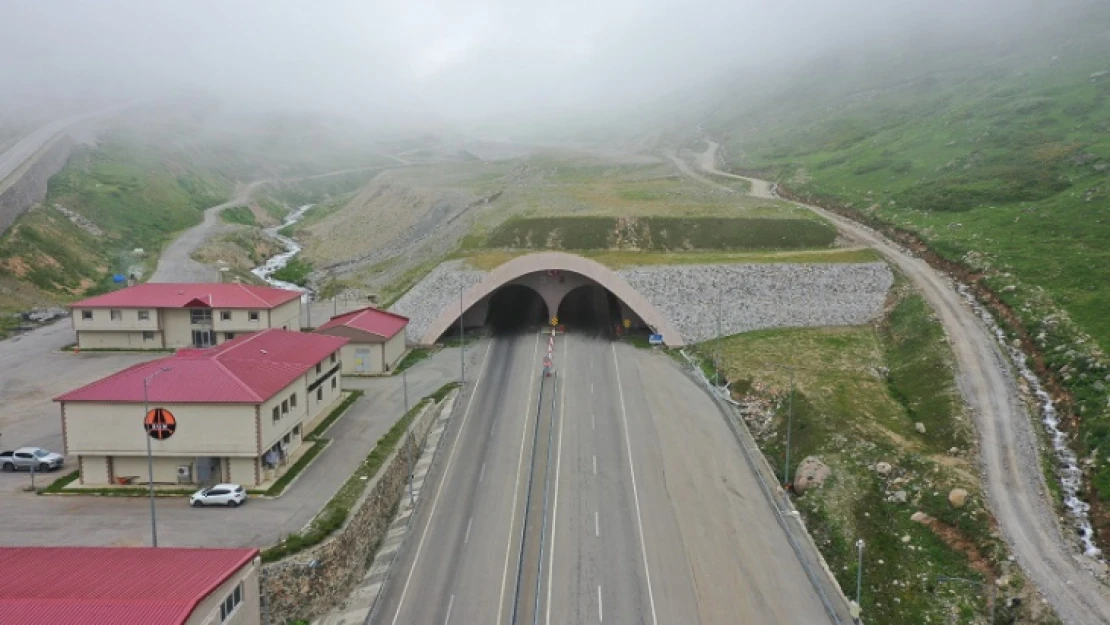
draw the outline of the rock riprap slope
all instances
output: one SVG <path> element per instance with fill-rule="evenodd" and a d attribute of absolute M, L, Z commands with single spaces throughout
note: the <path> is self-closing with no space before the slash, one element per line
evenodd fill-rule
<path fill-rule="evenodd" d="M 616 272 L 667 316 L 687 342 L 703 341 L 717 336 L 718 322 L 723 335 L 770 328 L 859 325 L 872 321 L 880 315 L 889 290 L 893 283 L 893 273 L 884 262 L 832 264 L 731 264 L 652 266 L 621 269 Z M 476 284 L 485 276 L 485 272 L 465 268 L 456 260 L 439 266 L 400 299 L 391 309 L 410 318 L 409 340 L 419 340 L 436 316 L 448 306 L 457 306 L 460 290 Z"/>

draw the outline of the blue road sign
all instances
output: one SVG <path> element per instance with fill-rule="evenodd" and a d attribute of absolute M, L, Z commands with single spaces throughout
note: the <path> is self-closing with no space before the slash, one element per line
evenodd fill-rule
<path fill-rule="evenodd" d="M 659 345 L 663 344 L 663 339 L 662 335 L 658 334 L 652 334 L 649 338 L 649 344 L 654 345 Z"/>

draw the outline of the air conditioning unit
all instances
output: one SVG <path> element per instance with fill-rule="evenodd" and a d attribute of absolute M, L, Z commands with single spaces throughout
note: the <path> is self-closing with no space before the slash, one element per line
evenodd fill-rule
<path fill-rule="evenodd" d="M 177 479 L 178 483 L 189 483 L 192 481 L 191 474 L 191 465 L 182 465 L 177 467 Z"/>

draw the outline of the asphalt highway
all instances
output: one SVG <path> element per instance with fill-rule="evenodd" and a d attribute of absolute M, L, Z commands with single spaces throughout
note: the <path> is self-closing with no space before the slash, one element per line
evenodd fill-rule
<path fill-rule="evenodd" d="M 541 368 L 547 339 L 536 335 L 494 338 L 463 402 L 464 410 L 450 425 L 406 542 L 370 621 L 379 624 L 514 623 L 532 623 L 820 624 L 830 622 L 715 404 L 664 355 L 572 333 L 556 338 L 556 376 L 544 379 Z"/>

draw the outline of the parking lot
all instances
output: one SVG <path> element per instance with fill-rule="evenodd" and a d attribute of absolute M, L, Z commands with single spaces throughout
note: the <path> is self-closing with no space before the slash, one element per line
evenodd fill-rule
<path fill-rule="evenodd" d="M 269 546 L 308 523 L 403 412 L 402 380 L 398 377 L 344 380 L 345 387 L 363 389 L 365 393 L 327 433 L 332 442 L 280 498 L 269 500 L 255 498 L 240 508 L 190 508 L 185 497 L 157 498 L 158 544 L 166 546 L 227 547 L 238 546 Z M 0 444 L 6 449 L 30 444 L 62 452 L 61 421 L 53 396 L 134 363 L 161 355 L 55 352 L 72 341 L 69 324 L 64 321 L 13 341 L 0 341 L 0 366 L 5 371 L 0 390 Z M 31 481 L 28 473 L 0 473 L 0 491 L 5 501 L 0 507 L 0 544 L 11 546 L 46 545 L 144 545 L 150 542 L 149 501 L 145 498 L 82 496 L 41 496 L 21 490 Z M 407 374 L 411 403 L 458 377 L 459 357 L 457 350 L 447 349 L 420 363 Z M 36 484 L 40 486 L 75 469 L 75 460 L 67 459 L 67 468 L 45 476 L 36 474 Z M 141 415 L 136 415 L 136 427 L 141 427 Z M 472 359 L 479 350 L 470 350 Z"/>

